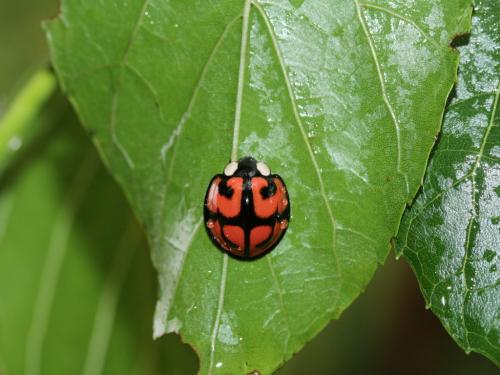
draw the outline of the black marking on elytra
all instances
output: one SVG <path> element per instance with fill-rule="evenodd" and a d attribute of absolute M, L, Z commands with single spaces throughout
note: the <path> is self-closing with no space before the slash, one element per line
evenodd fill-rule
<path fill-rule="evenodd" d="M 232 188 L 227 185 L 227 179 L 222 179 L 218 186 L 218 190 L 221 195 L 229 199 L 231 198 L 234 192 Z"/>
<path fill-rule="evenodd" d="M 277 190 L 277 187 L 275 183 L 272 178 L 266 178 L 266 180 L 268 184 L 267 186 L 260 189 L 260 193 L 263 199 L 266 199 L 275 195 Z"/>

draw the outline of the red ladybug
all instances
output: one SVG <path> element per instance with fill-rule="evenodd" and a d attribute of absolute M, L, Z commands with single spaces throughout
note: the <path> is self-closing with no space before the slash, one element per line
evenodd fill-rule
<path fill-rule="evenodd" d="M 258 257 L 273 249 L 279 242 L 287 230 L 290 216 L 290 206 L 288 194 L 285 184 L 279 175 L 271 174 L 268 166 L 262 162 L 257 162 L 253 157 L 245 157 L 236 162 L 230 162 L 225 168 L 223 174 L 216 175 L 211 181 L 208 187 L 205 198 L 204 215 L 206 230 L 213 243 L 220 249 L 236 257 L 249 259 Z"/>

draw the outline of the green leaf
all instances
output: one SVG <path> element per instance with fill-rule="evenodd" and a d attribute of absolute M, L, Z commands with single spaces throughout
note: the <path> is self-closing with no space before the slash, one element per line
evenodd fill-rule
<path fill-rule="evenodd" d="M 395 235 L 404 206 L 416 194 L 432 144 L 440 126 L 445 100 L 456 76 L 457 54 L 448 47 L 453 35 L 468 30 L 471 10 L 468 0 L 415 1 L 410 5 L 348 1 L 221 1 L 217 2 L 136 0 L 94 3 L 65 0 L 58 20 L 47 25 L 53 62 L 65 90 L 115 178 L 120 182 L 147 232 L 161 288 L 154 323 L 154 336 L 176 331 L 196 349 L 201 361 L 201 373 L 271 373 L 340 313 L 359 295 L 389 251 L 389 240 Z M 243 262 L 228 258 L 212 246 L 204 231 L 202 220 L 203 198 L 210 178 L 221 171 L 229 158 L 250 155 L 267 162 L 287 183 L 292 205 L 292 220 L 286 237 L 272 253 L 257 261 Z"/>
<path fill-rule="evenodd" d="M 195 363 L 186 348 L 180 349 L 171 338 L 155 343 L 151 338 L 150 326 L 155 297 L 155 283 L 141 228 L 137 224 L 122 194 L 101 163 L 95 150 L 81 130 L 72 111 L 66 101 L 65 110 L 48 113 L 44 108 L 44 116 L 53 118 L 52 124 L 57 126 L 35 150 L 29 147 L 25 148 L 21 164 L 16 164 L 16 170 L 0 178 L 0 374 L 72 374 L 77 369 L 88 375 L 104 373 L 119 374 L 162 374 L 180 371 L 194 372 Z M 26 129 L 38 122 L 20 125 Z M 26 96 L 21 95 L 16 102 L 21 103 Z"/>
<path fill-rule="evenodd" d="M 428 305 L 439 318 L 450 334 L 466 352 L 475 351 L 483 354 L 500 366 L 500 125 L 499 106 L 500 36 L 498 29 L 498 16 L 500 12 L 500 3 L 495 0 L 477 0 L 475 6 L 472 34 L 467 45 L 460 47 L 461 61 L 459 78 L 455 97 L 447 108 L 441 137 L 429 165 L 422 192 L 404 216 L 397 243 L 398 251 L 404 255 L 415 272 Z"/>

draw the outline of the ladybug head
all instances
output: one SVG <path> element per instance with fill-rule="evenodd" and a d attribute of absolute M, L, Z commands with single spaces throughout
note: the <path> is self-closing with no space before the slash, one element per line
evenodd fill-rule
<path fill-rule="evenodd" d="M 258 161 L 251 157 L 244 157 L 237 161 L 232 161 L 228 163 L 224 169 L 224 175 L 229 176 L 247 177 L 262 176 L 269 176 L 271 172 L 269 167 L 262 161 Z"/>

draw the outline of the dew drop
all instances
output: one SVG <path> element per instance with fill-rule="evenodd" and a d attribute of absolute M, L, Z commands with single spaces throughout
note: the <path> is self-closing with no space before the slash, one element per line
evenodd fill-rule
<path fill-rule="evenodd" d="M 442 306 L 446 306 L 446 299 L 443 295 L 440 300 L 440 301 L 442 305 Z"/>
<path fill-rule="evenodd" d="M 216 368 L 218 368 L 222 367 L 223 363 L 221 362 L 217 362 L 219 363 L 216 363 L 215 367 L 216 365 Z"/>
<path fill-rule="evenodd" d="M 310 130 L 307 134 L 308 137 L 311 138 L 316 136 L 316 132 L 314 130 Z"/>
<path fill-rule="evenodd" d="M 469 279 L 470 285 L 473 289 L 474 288 L 476 283 L 476 279 L 474 277 L 470 277 Z"/>

